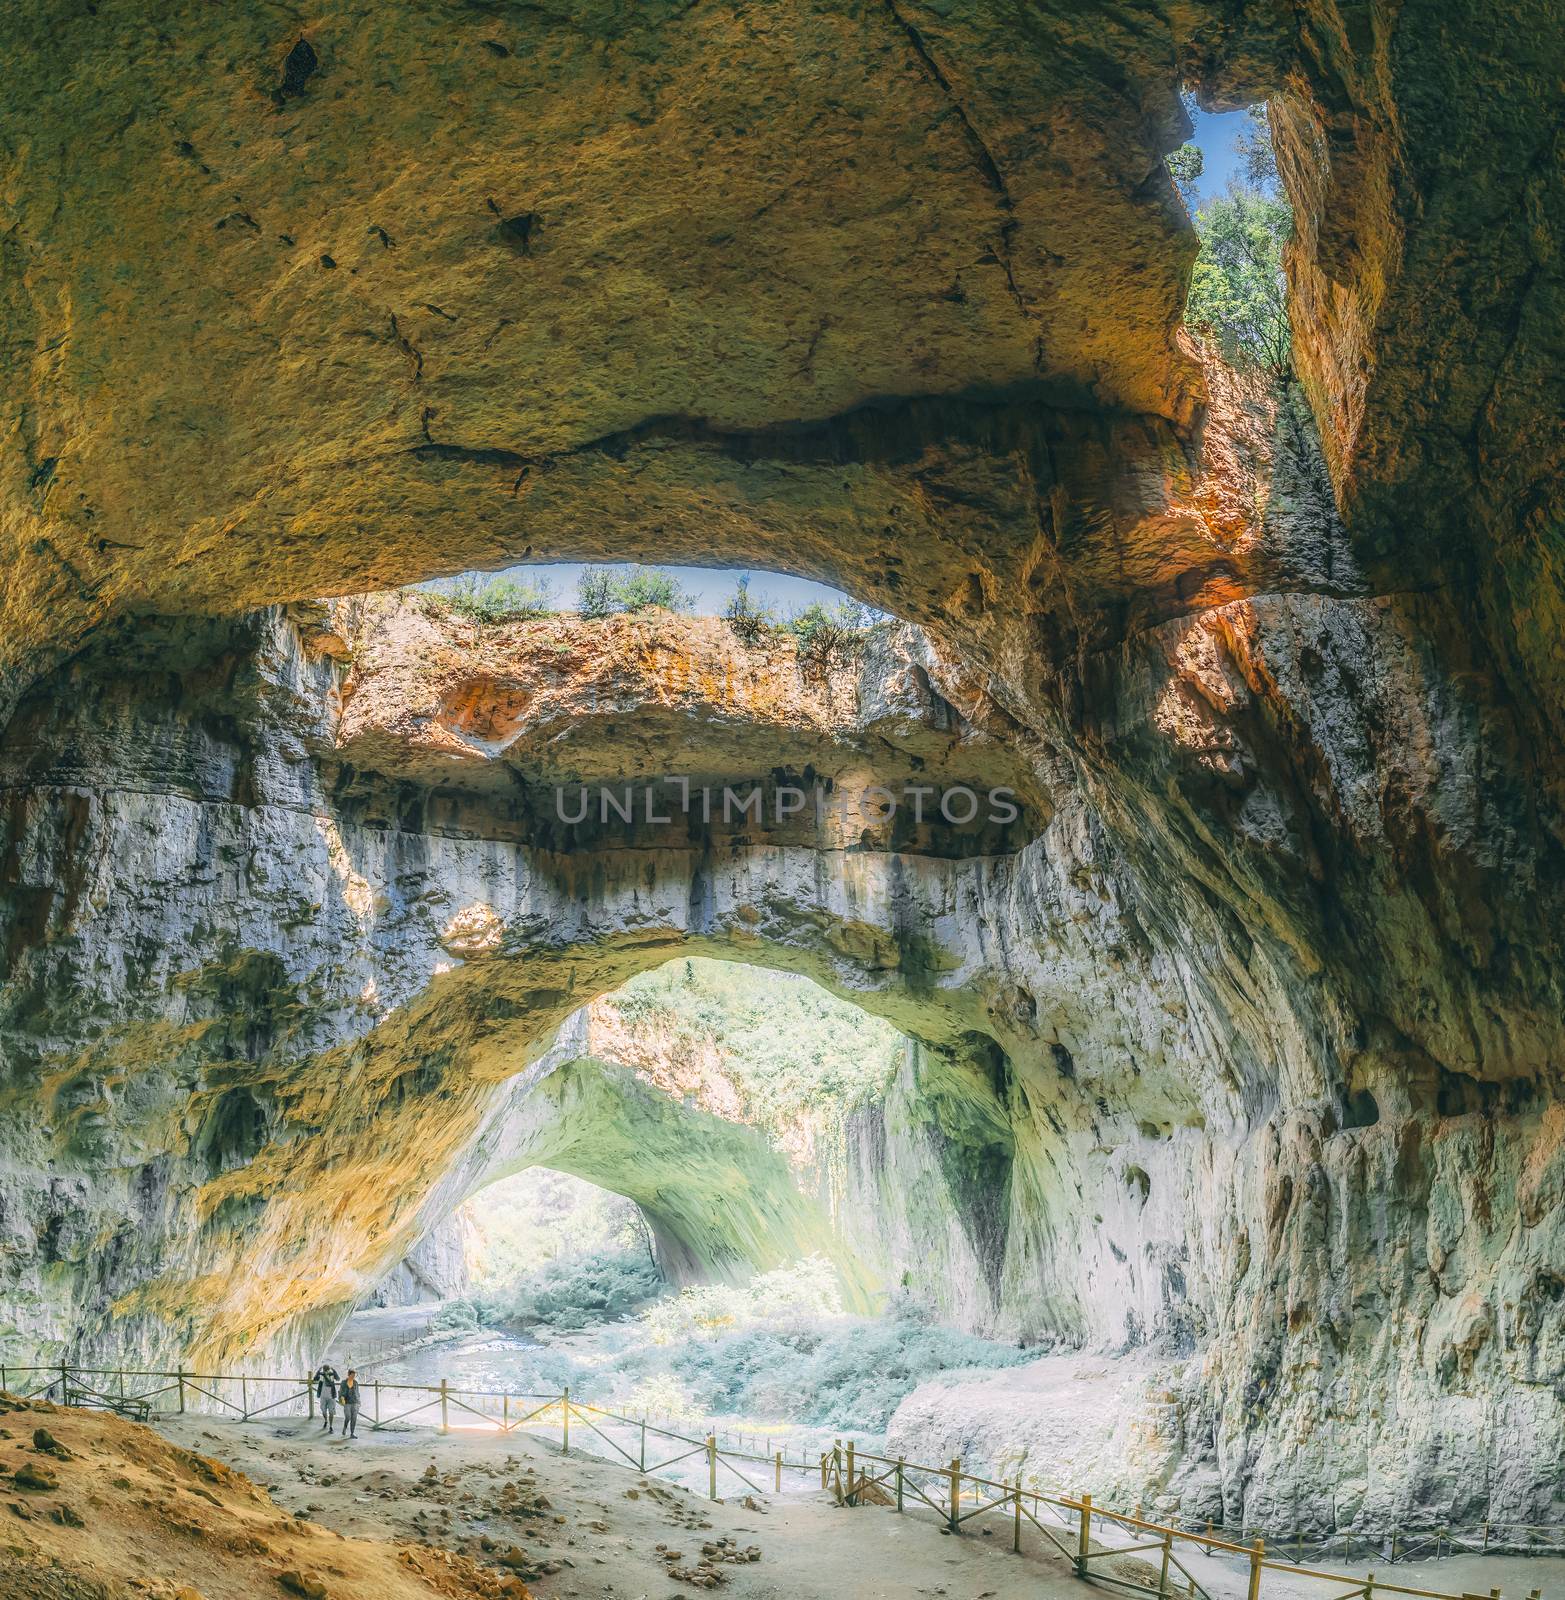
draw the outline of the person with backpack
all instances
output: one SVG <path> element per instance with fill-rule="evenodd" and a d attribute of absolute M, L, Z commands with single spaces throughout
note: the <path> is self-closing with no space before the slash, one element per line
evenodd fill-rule
<path fill-rule="evenodd" d="M 333 1430 L 339 1382 L 339 1376 L 334 1367 L 323 1361 L 311 1381 L 316 1396 L 320 1404 L 322 1417 L 322 1430 L 330 1434 Z"/>

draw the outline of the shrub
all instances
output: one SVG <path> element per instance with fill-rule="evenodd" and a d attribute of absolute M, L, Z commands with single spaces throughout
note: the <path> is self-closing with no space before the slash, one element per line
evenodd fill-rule
<path fill-rule="evenodd" d="M 725 607 L 724 616 L 730 628 L 745 646 L 754 647 L 775 627 L 775 618 L 770 606 L 752 597 L 750 590 L 750 577 L 746 572 L 737 579 L 735 590 Z"/>
<path fill-rule="evenodd" d="M 484 625 L 527 619 L 550 614 L 554 610 L 555 588 L 548 580 L 529 576 L 520 579 L 504 576 L 486 578 L 470 573 L 450 581 L 449 586 L 431 591 L 452 611 Z"/>
<path fill-rule="evenodd" d="M 795 613 L 785 626 L 798 641 L 801 657 L 825 666 L 835 657 L 862 644 L 866 632 L 874 619 L 874 612 L 855 600 L 843 600 L 831 608 L 817 601 Z"/>
<path fill-rule="evenodd" d="M 665 1286 L 660 1274 L 644 1251 L 598 1252 L 557 1259 L 518 1280 L 493 1305 L 493 1313 L 506 1320 L 540 1322 L 559 1330 L 574 1330 L 627 1316 L 661 1293 Z"/>
<path fill-rule="evenodd" d="M 578 609 L 581 615 L 588 618 L 597 619 L 610 615 L 615 609 L 613 602 L 613 574 L 604 566 L 586 566 L 579 576 L 577 585 Z"/>
<path fill-rule="evenodd" d="M 634 1326 L 649 1337 L 653 1348 L 636 1361 L 652 1375 L 673 1379 L 687 1407 L 876 1432 L 883 1430 L 900 1401 L 929 1376 L 956 1368 L 1000 1368 L 1033 1359 L 1027 1352 L 902 1315 L 878 1319 L 841 1314 L 837 1281 L 830 1265 L 818 1255 L 755 1278 L 748 1286 L 688 1289 L 645 1310 Z M 654 1365 L 657 1349 L 668 1351 L 666 1369 Z"/>
<path fill-rule="evenodd" d="M 598 619 L 619 613 L 637 613 L 652 609 L 683 611 L 689 609 L 692 599 L 670 572 L 658 567 L 634 567 L 622 574 L 602 566 L 587 566 L 578 579 L 578 608 L 582 616 Z"/>

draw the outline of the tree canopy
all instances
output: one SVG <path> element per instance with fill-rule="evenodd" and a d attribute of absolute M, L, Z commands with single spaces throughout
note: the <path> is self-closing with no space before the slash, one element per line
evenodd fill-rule
<path fill-rule="evenodd" d="M 1292 212 L 1279 183 L 1267 113 L 1264 106 L 1250 108 L 1248 126 L 1235 143 L 1240 165 L 1225 194 L 1209 200 L 1195 212 L 1194 225 L 1201 242 L 1184 312 L 1186 323 L 1212 339 L 1233 366 L 1260 368 L 1280 377 L 1291 368 L 1291 334 L 1282 251 L 1292 231 Z M 1168 158 L 1170 169 L 1188 204 L 1204 163 L 1181 160 L 1188 145 Z"/>

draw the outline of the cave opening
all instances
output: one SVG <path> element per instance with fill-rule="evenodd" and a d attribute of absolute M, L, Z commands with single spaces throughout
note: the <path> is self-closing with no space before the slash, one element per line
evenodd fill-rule
<path fill-rule="evenodd" d="M 710 1408 L 776 1347 L 706 1339 L 771 1273 L 786 1306 L 828 1281 L 845 1317 L 874 1318 L 880 1292 L 935 1300 L 919 1344 L 861 1324 L 772 1363 L 798 1394 L 828 1370 L 918 1377 L 952 1331 L 1063 1359 L 1138 1362 L 1149 1417 L 1070 1372 L 1053 1388 L 1006 1367 L 903 1427 L 920 1449 L 1041 1485 L 1303 1555 L 1305 1540 L 1489 1531 L 1558 1522 L 1564 1427 L 1562 1040 L 1561 661 L 1559 28 L 1536 7 L 1193 5 L 523 5 L 179 8 L 41 0 L 5 14 L 6 256 L 0 703 L 0 1363 L 229 1373 L 233 1388 L 303 1366 L 348 1311 L 463 1203 L 526 1167 L 613 1189 L 645 1219 L 674 1345 L 701 1346 L 712 1373 L 644 1369 Z M 767 1125 L 755 1086 L 659 1087 L 658 1035 L 628 1064 L 592 1046 L 586 1005 L 686 956 L 797 971 L 888 1021 L 906 1042 L 880 1096 Z M 107 1550 L 113 1484 L 90 1438 L 33 1465 L 62 1481 L 9 1536 L 46 1551 L 75 1499 Z M 1197 95 L 1194 152 L 1178 152 L 1182 81 Z M 856 1387 L 823 1417 L 878 1416 Z M 716 597 L 682 563 L 727 562 Z M 218 1547 L 187 1542 L 174 1588 Z M 773 567 L 832 587 L 794 596 Z"/>
<path fill-rule="evenodd" d="M 383 1381 L 534 1394 L 564 1385 L 595 1402 L 677 1423 L 800 1431 L 812 1439 L 849 1426 L 871 1441 L 885 1438 L 900 1406 L 937 1373 L 1015 1365 L 1028 1354 L 1016 1343 L 961 1330 L 973 1320 L 960 1288 L 997 1303 L 1009 1221 L 1013 1068 L 995 1040 L 969 1032 L 937 1046 L 910 1039 L 891 1022 L 800 974 L 733 960 L 687 955 L 647 968 L 573 1015 L 505 1118 L 463 1157 L 460 1182 L 438 1187 L 440 1215 L 332 1337 L 329 1355 Z M 909 1215 L 909 1191 L 923 1191 L 924 1220 Z"/>
<path fill-rule="evenodd" d="M 1292 312 L 1284 255 L 1294 229 L 1293 207 L 1279 171 L 1271 102 L 1264 100 L 1208 111 L 1187 88 L 1181 96 L 1193 136 L 1167 156 L 1166 163 L 1200 242 L 1185 303 L 1185 326 L 1212 344 L 1230 368 L 1260 372 L 1277 382 L 1292 374 Z"/>

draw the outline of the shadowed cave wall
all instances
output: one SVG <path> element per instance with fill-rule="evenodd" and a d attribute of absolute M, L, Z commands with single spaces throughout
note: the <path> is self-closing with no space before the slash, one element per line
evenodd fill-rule
<path fill-rule="evenodd" d="M 1025 1338 L 1163 1347 L 1187 1361 L 1163 1492 L 1191 1513 L 1260 1522 L 1299 1499 L 1327 1522 L 1558 1515 L 1563 1329 L 1561 626 L 1559 31 L 1547 6 L 885 7 L 326 10 L 312 26 L 317 73 L 283 84 L 293 33 L 261 11 L 173 8 L 155 29 L 130 1 L 8 17 L 8 42 L 38 65 L 7 86 L 3 317 L 12 356 L 0 485 L 4 825 L 0 825 L 0 1229 L 8 1346 L 252 1360 L 307 1344 L 437 1219 L 445 1182 L 532 1087 L 561 1021 L 632 972 L 686 949 L 798 968 L 887 1015 L 931 1054 L 861 1143 L 856 1180 L 897 1223 L 877 1260 L 924 1259 L 953 1316 Z M 827 695 L 703 636 L 573 642 L 552 699 L 526 646 L 381 635 L 343 676 L 321 617 L 244 610 L 513 559 L 713 556 L 832 578 L 923 628 Z M 692 770 L 743 772 L 775 741 L 786 766 L 1005 780 L 1026 796 L 1026 824 L 1009 838 L 749 836 L 544 840 L 532 791 L 652 753 L 633 731 L 643 712 Z M 1299 380 L 1275 402 L 1207 366 L 1175 330 L 1193 244 L 1160 158 L 1180 138 L 1179 80 L 1216 105 L 1271 96 L 1300 231 L 1290 261 Z M 498 758 L 473 749 L 472 707 L 508 728 Z"/>

